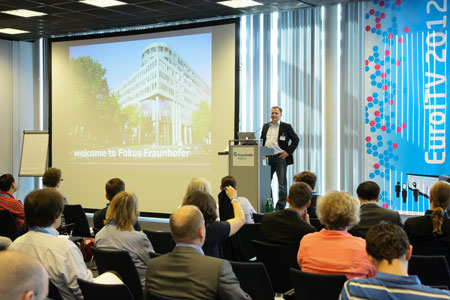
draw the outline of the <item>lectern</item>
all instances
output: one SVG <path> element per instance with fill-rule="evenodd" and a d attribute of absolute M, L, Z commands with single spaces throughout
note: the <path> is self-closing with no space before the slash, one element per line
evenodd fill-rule
<path fill-rule="evenodd" d="M 253 207 L 260 213 L 265 211 L 266 200 L 271 197 L 271 181 L 270 166 L 268 163 L 268 159 L 264 157 L 268 155 L 273 155 L 273 149 L 262 146 L 262 140 L 229 140 L 229 174 L 236 178 L 238 185 L 238 195 L 248 198 Z"/>

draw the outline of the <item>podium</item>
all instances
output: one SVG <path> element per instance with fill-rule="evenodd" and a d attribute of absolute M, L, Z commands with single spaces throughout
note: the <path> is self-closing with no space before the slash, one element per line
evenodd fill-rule
<path fill-rule="evenodd" d="M 265 212 L 265 207 L 267 199 L 271 197 L 271 181 L 270 166 L 268 162 L 268 158 L 263 157 L 269 155 L 273 155 L 273 149 L 262 146 L 262 140 L 229 140 L 229 174 L 235 177 L 237 181 L 238 196 L 240 195 L 247 198 L 258 213 Z"/>

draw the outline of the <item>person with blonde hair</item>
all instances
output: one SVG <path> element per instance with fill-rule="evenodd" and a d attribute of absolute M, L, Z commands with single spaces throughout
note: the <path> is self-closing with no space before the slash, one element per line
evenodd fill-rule
<path fill-rule="evenodd" d="M 364 239 L 353 236 L 346 231 L 359 222 L 359 202 L 348 193 L 335 191 L 327 193 L 324 197 L 319 198 L 317 205 L 317 211 L 319 219 L 326 227 L 319 232 L 307 234 L 301 240 L 297 258 L 299 265 L 304 272 L 327 274 L 345 274 L 349 279 L 354 278 L 364 278 L 373 277 L 376 273 L 375 268 L 369 261 L 366 254 L 366 244 Z"/>
<path fill-rule="evenodd" d="M 195 191 L 202 191 L 211 194 L 212 190 L 212 188 L 210 182 L 206 179 L 202 177 L 196 177 L 192 178 L 187 188 L 184 199 L 183 200 L 191 193 Z"/>
<path fill-rule="evenodd" d="M 145 278 L 146 266 L 149 259 L 149 252 L 154 252 L 153 248 L 148 238 L 143 232 L 135 230 L 133 226 L 136 222 L 139 214 L 138 207 L 138 200 L 135 194 L 127 191 L 122 191 L 114 196 L 106 213 L 105 225 L 96 235 L 95 246 L 101 249 L 115 249 L 128 251 L 135 265 L 141 280 L 143 287 L 145 283 Z"/>
<path fill-rule="evenodd" d="M 413 217 L 406 220 L 404 227 L 404 229 L 408 236 L 413 247 L 413 254 L 422 255 L 444 255 L 450 267 L 450 218 L 446 211 L 446 210 L 450 205 L 450 184 L 443 181 L 439 181 L 432 186 L 429 197 L 430 209 L 426 211 L 424 216 Z"/>

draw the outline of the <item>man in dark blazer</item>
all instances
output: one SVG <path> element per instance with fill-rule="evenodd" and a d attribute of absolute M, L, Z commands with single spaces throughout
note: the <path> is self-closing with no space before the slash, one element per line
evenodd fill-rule
<path fill-rule="evenodd" d="M 278 201 L 276 205 L 276 210 L 280 210 L 284 209 L 286 205 L 287 183 L 286 173 L 287 171 L 287 166 L 293 164 L 293 158 L 292 154 L 298 145 L 299 139 L 297 135 L 290 124 L 282 122 L 280 120 L 282 116 L 282 109 L 277 106 L 271 107 L 271 122 L 265 124 L 262 129 L 261 138 L 263 141 L 263 145 L 274 150 L 274 154 L 269 157 L 269 163 L 271 167 L 271 179 L 276 171 L 279 187 L 279 194 Z"/>
<path fill-rule="evenodd" d="M 399 225 L 399 226 L 403 227 L 399 213 L 395 211 L 381 207 L 377 203 L 379 199 L 380 188 L 377 183 L 370 181 L 365 181 L 358 186 L 357 191 L 358 198 L 360 202 L 360 222 L 351 228 L 348 232 L 355 236 L 358 236 L 364 238 L 367 232 L 371 226 L 378 224 L 382 221 Z"/>
<path fill-rule="evenodd" d="M 314 227 L 309 224 L 309 217 L 307 211 L 312 195 L 312 188 L 307 184 L 302 182 L 300 183 L 294 183 L 290 188 L 287 200 L 290 208 L 272 213 L 265 214 L 262 220 L 260 229 L 261 231 L 261 238 L 263 242 L 290 246 L 298 251 L 301 239 L 305 235 L 316 231 Z"/>
<path fill-rule="evenodd" d="M 188 299 L 233 299 L 242 300 L 252 299 L 241 288 L 239 282 L 228 261 L 203 255 L 202 247 L 206 234 L 203 216 L 197 207 L 190 205 L 185 205 L 175 211 L 170 218 L 170 226 L 172 235 L 176 243 L 176 246 L 173 251 L 157 258 L 150 259 L 147 266 L 145 289 L 146 299 L 150 299 L 149 293 L 175 298 Z"/>

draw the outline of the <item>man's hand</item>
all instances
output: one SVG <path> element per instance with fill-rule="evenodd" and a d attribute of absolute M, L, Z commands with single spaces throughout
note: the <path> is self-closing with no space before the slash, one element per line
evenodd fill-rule
<path fill-rule="evenodd" d="M 304 221 L 309 224 L 310 224 L 309 214 L 308 213 L 306 208 L 303 213 L 302 212 L 301 216 L 303 220 Z"/>
<path fill-rule="evenodd" d="M 289 154 L 285 151 L 279 155 L 280 158 L 285 159 Z"/>
<path fill-rule="evenodd" d="M 233 197 L 237 197 L 237 193 L 236 189 L 232 188 L 234 187 L 228 186 L 224 188 L 226 189 L 225 190 L 227 195 L 229 199 L 232 199 Z"/>

